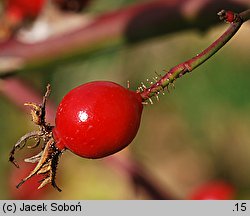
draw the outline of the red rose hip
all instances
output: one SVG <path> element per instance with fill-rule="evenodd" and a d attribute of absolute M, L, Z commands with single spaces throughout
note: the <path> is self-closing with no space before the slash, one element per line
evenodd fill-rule
<path fill-rule="evenodd" d="M 140 123 L 142 108 L 142 100 L 140 95 L 121 86 L 113 82 L 101 81 L 97 81 L 82 85 L 70 91 L 62 100 L 58 108 L 56 116 L 56 124 L 53 133 L 56 145 L 60 150 L 65 148 L 82 157 L 91 158 L 99 158 L 104 157 L 119 151 L 128 145 L 134 138 L 137 133 Z"/>
<path fill-rule="evenodd" d="M 15 34 L 18 29 L 28 21 L 32 21 L 37 18 L 43 9 L 46 3 L 46 0 L 6 0 L 4 3 L 3 13 L 0 17 L 0 41 L 4 41 L 10 37 L 10 36 Z"/>
<path fill-rule="evenodd" d="M 39 126 L 40 130 L 31 132 L 23 136 L 15 145 L 10 153 L 9 160 L 18 166 L 14 156 L 16 150 L 22 149 L 25 145 L 27 140 L 31 139 L 35 139 L 36 143 L 29 147 L 34 148 L 43 143 L 42 149 L 40 153 L 24 161 L 37 164 L 33 171 L 16 186 L 19 187 L 26 181 L 35 175 L 40 174 L 44 176 L 41 184 L 38 188 L 42 187 L 49 183 L 57 189 L 61 191 L 55 183 L 55 179 L 57 166 L 60 155 L 67 149 L 76 154 L 82 157 L 95 159 L 104 157 L 120 151 L 132 141 L 136 135 L 139 128 L 141 116 L 143 108 L 142 102 L 142 98 L 139 92 L 131 91 L 115 83 L 106 81 L 97 81 L 84 84 L 71 90 L 63 99 L 59 105 L 57 110 L 56 117 L 55 126 L 51 126 L 45 122 L 45 108 L 48 97 L 50 93 L 50 85 L 47 86 L 47 90 L 43 100 L 42 104 L 26 103 L 25 105 L 31 106 L 31 113 L 33 122 Z"/>
<path fill-rule="evenodd" d="M 7 0 L 6 3 L 6 13 L 9 14 L 11 15 L 9 16 L 19 16 L 17 17 L 21 19 L 26 18 L 34 18 L 39 15 L 46 1 L 44 0 Z"/>
<path fill-rule="evenodd" d="M 229 183 L 222 180 L 215 180 L 217 181 L 212 181 L 205 184 L 204 184 L 196 189 L 189 197 L 189 199 L 194 200 L 230 200 L 235 198 L 235 190 L 234 186 Z"/>

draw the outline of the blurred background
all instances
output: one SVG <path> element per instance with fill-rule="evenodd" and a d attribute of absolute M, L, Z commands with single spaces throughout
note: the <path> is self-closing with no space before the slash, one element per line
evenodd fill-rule
<path fill-rule="evenodd" d="M 18 139 L 26 133 L 37 129 L 31 121 L 30 112 L 21 105 L 26 101 L 40 102 L 48 82 L 52 85 L 52 91 L 48 113 L 48 121 L 53 124 L 56 106 L 70 89 L 87 82 L 97 80 L 107 80 L 117 82 L 125 87 L 130 80 L 130 88 L 136 90 L 141 81 L 147 85 L 147 79 L 153 80 L 157 73 L 164 74 L 163 70 L 168 69 L 192 57 L 205 48 L 221 35 L 228 25 L 219 22 L 216 13 L 223 8 L 240 12 L 250 6 L 249 1 L 178 0 L 174 1 L 168 0 L 160 1 L 138 0 L 40 1 L 38 9 L 31 8 L 32 16 L 26 6 L 20 6 L 20 0 L 7 0 L 0 3 L 1 20 L 0 25 L 0 173 L 0 199 L 189 199 L 196 190 L 204 185 L 219 181 L 227 184 L 232 194 L 224 199 L 250 199 L 250 193 L 250 78 L 249 43 L 250 23 L 245 23 L 233 39 L 211 59 L 189 74 L 176 81 L 175 88 L 160 96 L 160 102 L 145 106 L 139 131 L 135 139 L 127 148 L 111 157 L 95 160 L 82 159 L 68 151 L 61 156 L 57 174 L 57 181 L 62 190 L 61 194 L 49 185 L 39 191 L 35 189 L 37 179 L 28 181 L 18 191 L 14 186 L 32 169 L 24 164 L 18 169 L 8 162 L 9 152 Z M 19 162 L 35 153 L 25 148 L 17 152 Z"/>

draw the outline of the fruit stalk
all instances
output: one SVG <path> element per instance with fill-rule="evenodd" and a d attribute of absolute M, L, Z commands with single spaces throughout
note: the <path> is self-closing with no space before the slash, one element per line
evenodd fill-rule
<path fill-rule="evenodd" d="M 228 11 L 223 10 L 218 13 L 219 17 L 223 20 L 230 23 L 230 25 L 226 31 L 216 40 L 208 47 L 200 53 L 194 57 L 184 62 L 179 64 L 172 68 L 162 77 L 148 88 L 144 87 L 140 94 L 144 101 L 156 95 L 165 88 L 169 86 L 169 84 L 173 83 L 176 79 L 181 77 L 185 74 L 194 70 L 194 69 L 202 64 L 211 57 L 225 45 L 237 32 L 240 28 L 242 24 L 246 21 L 250 19 L 250 9 L 238 14 Z M 228 21 L 233 13 L 233 20 Z"/>

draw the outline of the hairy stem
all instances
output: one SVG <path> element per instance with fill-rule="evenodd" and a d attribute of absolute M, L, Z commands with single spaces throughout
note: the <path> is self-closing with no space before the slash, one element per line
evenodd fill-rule
<path fill-rule="evenodd" d="M 148 88 L 144 87 L 140 94 L 144 101 L 156 95 L 162 90 L 170 84 L 174 82 L 176 79 L 181 77 L 188 72 L 190 72 L 210 58 L 212 56 L 226 44 L 236 33 L 244 22 L 250 19 L 250 9 L 238 14 L 234 13 L 234 20 L 230 24 L 227 30 L 215 41 L 208 47 L 200 53 L 194 57 L 184 62 L 179 64 L 172 68 L 162 77 Z M 233 12 L 223 10 L 219 14 L 223 20 L 228 21 L 227 13 L 231 13 Z"/>

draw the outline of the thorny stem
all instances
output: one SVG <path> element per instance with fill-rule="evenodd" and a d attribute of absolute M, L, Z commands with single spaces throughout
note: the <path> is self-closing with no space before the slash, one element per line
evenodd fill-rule
<path fill-rule="evenodd" d="M 157 96 L 158 93 L 176 80 L 176 79 L 181 77 L 188 72 L 190 72 L 210 58 L 212 56 L 226 44 L 236 33 L 244 22 L 250 19 L 250 9 L 238 14 L 234 12 L 234 20 L 230 24 L 230 25 L 226 31 L 214 42 L 207 48 L 203 51 L 192 58 L 184 62 L 177 65 L 171 69 L 162 77 L 148 88 L 143 85 L 138 90 L 144 102 L 154 96 Z M 218 14 L 222 20 L 228 22 L 227 13 L 233 13 L 230 11 L 221 10 Z"/>

